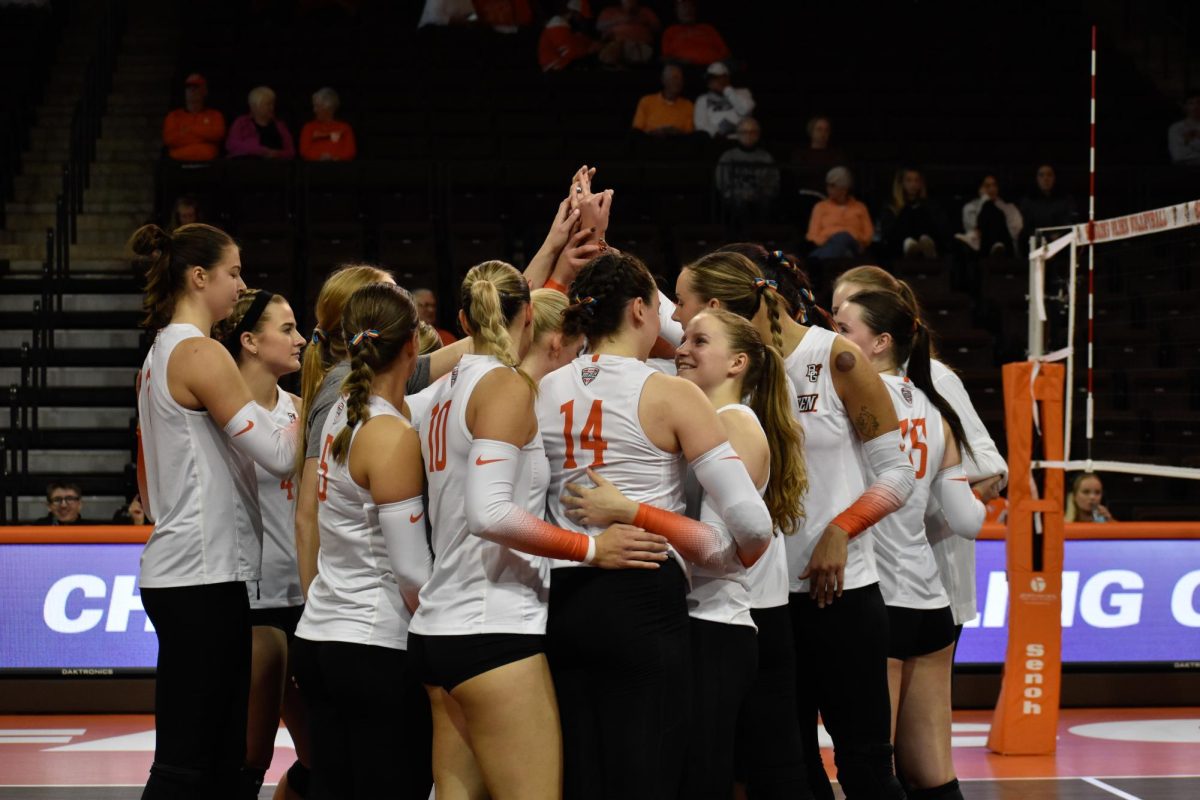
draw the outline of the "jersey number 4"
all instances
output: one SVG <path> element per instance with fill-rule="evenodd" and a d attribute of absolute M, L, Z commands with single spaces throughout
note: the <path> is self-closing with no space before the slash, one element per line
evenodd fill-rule
<path fill-rule="evenodd" d="M 319 460 L 316 486 L 317 490 L 317 497 L 320 502 L 325 502 L 327 498 L 328 480 L 328 474 L 329 468 L 327 460 L 330 449 L 334 441 L 334 436 L 331 434 L 327 434 L 322 446 L 321 455 Z"/>
<path fill-rule="evenodd" d="M 603 437 L 602 400 L 596 399 L 592 403 L 586 420 L 579 434 L 579 449 L 584 450 L 591 450 L 593 454 L 592 468 L 598 468 L 604 465 L 604 453 L 608 446 Z M 575 458 L 574 417 L 574 400 L 570 400 L 559 407 L 564 419 L 563 432 L 565 443 L 564 469 L 578 468 Z"/>
<path fill-rule="evenodd" d="M 915 477 L 919 480 L 925 476 L 927 468 L 928 454 L 926 422 L 926 418 L 900 419 L 900 431 L 902 439 L 908 437 L 911 444 L 911 449 L 909 453 L 909 459 L 916 471 Z"/>

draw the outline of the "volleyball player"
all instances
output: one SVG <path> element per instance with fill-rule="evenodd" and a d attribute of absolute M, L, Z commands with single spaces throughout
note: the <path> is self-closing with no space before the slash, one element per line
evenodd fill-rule
<path fill-rule="evenodd" d="M 425 695 L 406 675 L 408 626 L 419 589 L 429 575 L 430 556 L 426 542 L 422 494 L 424 476 L 418 435 L 398 411 L 416 364 L 416 307 L 407 292 L 391 283 L 374 283 L 361 288 L 348 298 L 342 317 L 343 336 L 352 358 L 342 397 L 329 414 L 321 432 L 321 458 L 316 483 L 321 546 L 317 574 L 310 587 L 295 639 L 297 682 L 309 708 L 312 732 L 312 798 L 427 798 L 431 784 L 429 762 L 431 732 Z"/>
<path fill-rule="evenodd" d="M 657 290 L 646 267 L 631 255 L 609 253 L 596 258 L 581 270 L 573 285 L 574 301 L 564 314 L 565 335 L 586 335 L 591 353 L 544 377 L 536 404 L 551 473 L 548 516 L 557 526 L 593 534 L 596 528 L 571 521 L 561 499 L 566 483 L 582 483 L 588 468 L 594 469 L 640 506 L 637 524 L 668 536 L 674 547 L 718 552 L 724 543 L 714 537 L 699 545 L 714 529 L 684 518 L 683 478 L 688 463 L 750 564 L 770 542 L 771 519 L 743 465 L 730 446 L 706 397 L 693 383 L 654 372 L 643 363 L 658 337 Z M 676 795 L 682 774 L 690 707 L 688 623 L 684 566 L 674 557 L 655 570 L 604 571 L 568 564 L 556 565 L 551 582 L 548 651 L 562 718 L 566 797 L 665 798 Z M 663 511 L 672 515 L 663 524 L 653 522 Z"/>
<path fill-rule="evenodd" d="M 257 403 L 228 351 L 208 335 L 216 321 L 230 315 L 243 287 L 238 247 L 224 231 L 202 224 L 189 224 L 169 235 L 154 224 L 137 229 L 128 244 L 136 259 L 146 264 L 145 326 L 157 332 L 140 374 L 138 405 L 145 483 L 140 492 L 156 525 L 141 556 L 140 587 L 142 602 L 158 636 L 155 756 L 143 798 L 238 797 L 245 754 L 251 655 L 251 633 L 246 582 L 260 578 L 261 522 L 245 518 L 256 488 L 254 473 L 230 457 L 230 447 L 281 477 L 288 475 L 295 452 L 294 430 L 280 425 Z"/>
<path fill-rule="evenodd" d="M 296 470 L 299 479 L 297 488 L 296 525 L 297 552 L 302 590 L 306 593 L 315 574 L 318 550 L 316 481 L 321 449 L 319 434 L 330 409 L 341 395 L 341 386 L 350 369 L 346 343 L 342 336 L 341 315 L 346 302 L 357 289 L 374 282 L 395 283 L 391 273 L 371 265 L 348 265 L 332 273 L 322 287 L 317 299 L 315 310 L 316 322 L 302 368 L 302 404 L 304 420 L 300 442 L 300 456 Z M 460 341 L 428 355 L 419 356 L 407 387 L 407 394 L 419 393 L 433 381 L 450 371 L 462 353 L 468 351 L 469 341 Z"/>
<path fill-rule="evenodd" d="M 449 379 L 441 381 L 419 426 L 429 489 L 434 567 L 411 625 L 410 647 L 413 661 L 429 690 L 434 716 L 435 783 L 439 799 L 559 797 L 562 785 L 561 742 L 557 707 L 544 649 L 550 557 L 614 568 L 656 568 L 666 557 L 666 540 L 627 526 L 614 526 L 596 538 L 556 527 L 543 521 L 549 472 L 534 410 L 535 383 L 518 366 L 533 337 L 533 315 L 528 286 L 516 268 L 497 260 L 472 267 L 462 283 L 460 325 L 474 339 L 474 355 L 464 356 Z"/>
<path fill-rule="evenodd" d="M 693 317 L 675 357 L 679 375 L 701 387 L 712 404 L 732 445 L 764 497 L 777 532 L 770 546 L 783 552 L 782 533 L 795 531 L 803 514 L 802 497 L 807 482 L 798 427 L 790 405 L 794 402 L 781 357 L 775 349 L 764 346 L 760 336 L 745 319 L 715 308 Z M 758 645 L 752 609 L 753 588 L 778 566 L 786 593 L 786 560 L 774 561 L 765 556 L 748 569 L 734 558 L 719 567 L 697 565 L 692 568 L 692 587 L 688 594 L 693 678 L 692 725 L 681 797 L 727 799 L 733 794 L 735 733 L 741 718 L 750 727 L 773 725 L 774 718 L 746 705 L 757 671 Z M 638 509 L 599 474 L 591 472 L 598 489 L 567 484 L 573 496 L 563 498 L 573 518 L 588 525 L 633 517 Z M 689 491 L 688 511 L 694 517 L 714 521 L 717 515 L 710 507 L 701 512 L 698 492 Z M 800 781 L 787 796 L 794 798 L 809 796 L 808 785 Z M 760 792 L 761 779 L 751 787 L 751 796 L 771 795 L 770 790 Z M 795 711 L 785 708 L 783 716 L 796 729 Z"/>
<path fill-rule="evenodd" d="M 789 603 L 797 650 L 797 699 L 809 781 L 817 798 L 832 798 L 832 790 L 825 778 L 816 741 L 816 721 L 818 710 L 833 740 L 839 782 L 848 799 L 903 796 L 892 769 L 887 682 L 887 615 L 878 584 L 870 533 L 872 524 L 901 506 L 912 490 L 914 471 L 903 452 L 898 421 L 885 386 L 857 347 L 830 331 L 795 323 L 787 306 L 754 263 L 741 254 L 717 252 L 703 257 L 682 270 L 677 283 L 677 320 L 684 322 L 706 307 L 722 307 L 750 320 L 762 337 L 780 349 L 798 396 L 800 421 L 805 431 L 805 452 L 810 468 L 805 523 L 798 535 L 786 538 L 790 583 Z M 863 478 L 868 467 L 876 477 L 869 486 Z M 812 658 L 812 647 L 822 654 Z"/>
<path fill-rule="evenodd" d="M 973 488 L 985 503 L 998 495 L 1007 483 L 1007 465 L 974 407 L 959 376 L 937 358 L 930 358 L 931 383 L 953 409 L 961 421 L 965 438 L 962 459 L 963 469 Z M 974 541 L 953 534 L 935 498 L 929 506 L 926 527 L 943 584 L 949 595 L 958 635 L 963 625 L 977 617 Z M 920 313 L 920 306 L 910 286 L 879 267 L 864 266 L 851 269 L 836 279 L 832 303 L 835 314 L 846 298 L 861 291 L 875 289 L 898 292 Z"/>
<path fill-rule="evenodd" d="M 290 677 L 288 648 L 303 609 L 295 552 L 294 527 L 294 477 L 280 478 L 254 464 L 257 481 L 257 512 L 262 521 L 263 540 L 261 580 L 247 583 L 252 629 L 252 662 L 246 760 L 246 797 L 257 798 L 265 772 L 270 766 L 282 711 L 298 756 L 275 790 L 276 798 L 304 797 L 308 786 L 308 736 L 306 712 Z M 258 404 L 269 411 L 278 426 L 292 425 L 298 418 L 299 399 L 279 387 L 280 377 L 300 370 L 300 356 L 305 340 L 298 332 L 294 314 L 285 297 L 260 290 L 244 290 L 232 314 L 214 327 L 214 335 L 230 352 Z"/>
<path fill-rule="evenodd" d="M 842 334 L 857 345 L 881 374 L 890 392 L 916 473 L 916 487 L 903 507 L 878 522 L 875 548 L 879 563 L 880 584 L 889 617 L 888 673 L 897 771 L 908 786 L 909 799 L 962 798 L 955 775 L 951 749 L 951 674 L 956 631 L 949 598 L 938 575 L 938 566 L 926 536 L 924 521 L 930 497 L 935 497 L 955 535 L 974 540 L 984 520 L 985 506 L 973 495 L 961 465 L 958 442 L 965 442 L 962 425 L 951 405 L 934 389 L 930 374 L 930 332 L 907 300 L 895 292 L 863 291 L 840 302 L 836 318 Z"/>

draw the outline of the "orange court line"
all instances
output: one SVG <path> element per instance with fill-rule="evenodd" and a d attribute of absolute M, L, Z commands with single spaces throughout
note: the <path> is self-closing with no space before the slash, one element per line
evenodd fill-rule
<path fill-rule="evenodd" d="M 1200 522 L 1189 521 L 1177 522 L 1120 522 L 1098 523 L 1066 523 L 1064 527 L 1066 540 L 1163 540 L 1200 539 Z M 985 523 L 978 537 L 979 540 L 1005 540 L 1007 527 L 1002 523 Z"/>
<path fill-rule="evenodd" d="M 153 530 L 153 526 L 105 525 L 67 526 L 0 526 L 0 544 L 88 544 L 145 543 Z M 1167 522 L 1065 523 L 1065 535 L 1067 540 L 1175 540 L 1200 539 L 1200 521 Z M 979 540 L 1005 540 L 1006 526 L 1001 523 L 985 523 L 978 537 Z"/>

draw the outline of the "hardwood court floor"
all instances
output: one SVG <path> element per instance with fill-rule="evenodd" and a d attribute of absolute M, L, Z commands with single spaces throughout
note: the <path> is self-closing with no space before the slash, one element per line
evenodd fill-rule
<path fill-rule="evenodd" d="M 955 764 L 968 800 L 1200 800 L 1200 708 L 1158 708 L 1154 709 L 1067 709 L 1060 715 L 1058 752 L 1054 756 L 1008 757 L 993 755 L 985 747 L 990 711 L 961 711 L 954 714 Z M 153 718 L 147 715 L 41 716 L 0 716 L 0 800 L 126 800 L 138 798 L 153 752 Z M 267 777 L 269 785 L 289 766 L 294 757 L 289 736 L 280 730 L 275 761 Z M 832 755 L 825 750 L 825 764 L 832 769 Z M 270 799 L 272 787 L 266 786 L 261 797 Z"/>

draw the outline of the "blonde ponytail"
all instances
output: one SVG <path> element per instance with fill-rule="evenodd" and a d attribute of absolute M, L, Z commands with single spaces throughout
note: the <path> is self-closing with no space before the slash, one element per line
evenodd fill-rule
<path fill-rule="evenodd" d="M 484 262 L 472 268 L 465 277 L 461 289 L 463 311 L 467 319 L 476 354 L 490 355 L 517 371 L 536 392 L 536 383 L 519 366 L 521 354 L 513 352 L 514 346 L 508 327 L 530 302 L 529 288 L 521 274 L 513 267 L 505 262 L 493 260 Z"/>

